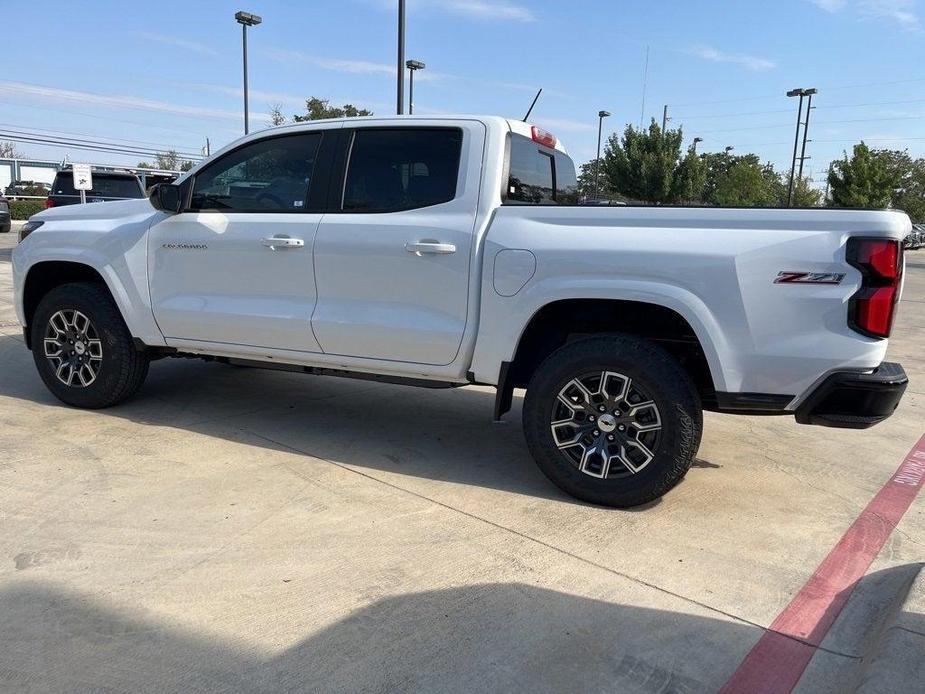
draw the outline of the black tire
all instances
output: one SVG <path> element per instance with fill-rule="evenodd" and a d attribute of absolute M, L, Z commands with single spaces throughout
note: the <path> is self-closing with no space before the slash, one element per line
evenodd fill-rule
<path fill-rule="evenodd" d="M 528 447 L 542 472 L 563 491 L 583 501 L 606 506 L 625 508 L 644 504 L 659 498 L 680 482 L 691 466 L 699 447 L 702 431 L 702 407 L 698 393 L 687 373 L 669 353 L 647 340 L 625 335 L 609 335 L 583 339 L 568 344 L 553 352 L 536 370 L 528 385 L 523 411 L 523 424 Z M 579 469 L 585 460 L 584 451 L 595 446 L 584 442 L 600 436 L 605 425 L 614 426 L 612 417 L 605 423 L 602 414 L 597 425 L 584 422 L 559 428 L 560 443 L 566 444 L 585 427 L 600 427 L 563 453 L 552 434 L 552 421 L 561 421 L 563 411 L 571 416 L 573 408 L 563 409 L 558 396 L 567 387 L 574 389 L 574 379 L 588 378 L 611 371 L 632 379 L 623 404 L 617 403 L 614 410 L 624 407 L 632 411 L 631 401 L 655 403 L 655 417 L 645 405 L 636 416 L 647 416 L 662 428 L 644 434 L 638 433 L 632 423 L 622 425 L 628 437 L 649 436 L 644 443 L 652 446 L 651 457 L 644 465 L 639 465 L 645 454 L 631 443 L 621 449 L 619 439 L 614 443 L 605 443 L 608 453 L 592 465 L 588 456 L 586 467 L 606 477 L 596 477 Z M 628 449 L 639 468 L 635 473 L 622 459 Z M 608 376 L 608 383 L 619 384 L 615 376 Z M 576 418 L 586 417 L 583 411 L 576 410 Z M 613 452 L 621 457 L 607 459 Z M 570 455 L 582 458 L 576 462 Z M 630 390 L 635 385 L 641 390 Z"/>
<path fill-rule="evenodd" d="M 149 357 L 136 349 L 131 336 L 118 309 L 106 288 L 100 284 L 88 283 L 73 283 L 60 286 L 50 291 L 39 303 L 30 327 L 33 357 L 41 378 L 50 391 L 61 401 L 72 406 L 95 409 L 112 406 L 132 396 L 144 382 L 149 366 Z M 101 353 L 95 379 L 86 386 L 65 384 L 56 374 L 56 369 L 46 356 L 44 343 L 50 320 L 60 311 L 74 311 L 78 311 L 90 320 L 101 345 Z"/>

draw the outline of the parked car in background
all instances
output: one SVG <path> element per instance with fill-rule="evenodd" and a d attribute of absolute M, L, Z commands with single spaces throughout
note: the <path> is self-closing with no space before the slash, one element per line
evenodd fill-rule
<path fill-rule="evenodd" d="M 912 234 L 913 236 L 911 249 L 915 250 L 925 246 L 925 224 L 917 224 L 913 226 L 913 230 Z"/>
<path fill-rule="evenodd" d="M 9 203 L 7 199 L 0 194 L 0 233 L 8 233 L 11 229 L 11 217 Z"/>
<path fill-rule="evenodd" d="M 11 183 L 6 187 L 5 192 L 6 196 L 37 196 L 44 197 L 48 195 L 51 189 L 51 184 L 44 182 L 28 180 L 19 180 Z"/>
<path fill-rule="evenodd" d="M 93 189 L 86 192 L 86 201 L 95 203 L 99 202 L 142 198 L 147 197 L 140 181 L 136 175 L 128 171 L 106 171 L 93 169 L 92 174 Z M 72 169 L 66 169 L 58 172 L 52 185 L 46 204 L 48 208 L 80 203 L 80 192 L 74 188 Z"/>

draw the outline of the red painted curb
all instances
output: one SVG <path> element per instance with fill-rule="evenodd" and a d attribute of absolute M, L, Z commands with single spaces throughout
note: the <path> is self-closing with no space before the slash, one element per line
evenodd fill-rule
<path fill-rule="evenodd" d="M 815 652 L 843 608 L 857 583 L 862 578 L 925 482 L 925 434 L 909 452 L 897 470 L 867 506 L 797 594 L 773 622 L 720 691 L 724 694 L 786 694 L 795 687 Z"/>

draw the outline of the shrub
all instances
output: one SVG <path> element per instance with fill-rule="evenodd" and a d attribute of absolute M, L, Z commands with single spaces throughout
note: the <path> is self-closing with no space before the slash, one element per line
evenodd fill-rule
<path fill-rule="evenodd" d="M 12 220 L 26 220 L 31 216 L 45 209 L 45 204 L 44 200 L 11 200 L 9 203 Z"/>

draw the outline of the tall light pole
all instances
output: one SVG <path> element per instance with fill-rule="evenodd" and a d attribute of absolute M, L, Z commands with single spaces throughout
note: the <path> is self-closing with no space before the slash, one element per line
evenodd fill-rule
<path fill-rule="evenodd" d="M 804 162 L 806 158 L 806 147 L 808 139 L 808 131 L 812 106 L 812 101 L 813 95 L 819 91 L 815 88 L 814 88 L 804 90 L 804 94 L 808 97 L 807 104 L 806 114 L 803 131 L 803 139 L 797 180 L 802 180 L 802 175 Z"/>
<path fill-rule="evenodd" d="M 414 103 L 413 98 L 413 80 L 415 71 L 419 70 L 423 70 L 426 66 L 424 62 L 416 60 L 408 60 L 405 64 L 409 71 L 409 115 L 413 114 Z"/>
<path fill-rule="evenodd" d="M 726 146 L 724 150 L 724 153 L 727 158 L 730 154 L 735 148 L 734 146 Z"/>
<path fill-rule="evenodd" d="M 692 150 L 696 155 L 696 152 L 697 144 L 703 141 L 703 138 L 699 137 L 695 137 L 693 140 L 692 146 Z"/>
<path fill-rule="evenodd" d="M 238 11 L 234 16 L 236 21 L 242 25 L 243 57 L 243 82 L 244 104 L 244 130 L 245 136 L 249 131 L 248 90 L 248 73 L 247 50 L 247 27 L 259 25 L 262 21 L 262 17 L 243 11 Z"/>
<path fill-rule="evenodd" d="M 402 115 L 404 112 L 404 76 L 405 54 L 405 0 L 398 0 L 398 35 L 397 58 L 397 115 Z"/>
<path fill-rule="evenodd" d="M 612 113 L 602 110 L 598 112 L 599 120 L 599 124 L 597 144 L 597 154 L 595 162 L 595 176 L 594 193 L 596 199 L 599 192 L 600 155 L 602 132 L 602 123 L 604 118 L 609 117 Z"/>
<path fill-rule="evenodd" d="M 806 91 L 802 88 L 797 88 L 786 92 L 787 97 L 799 97 L 799 101 L 793 152 L 792 159 L 792 163 L 788 191 L 788 207 L 792 207 L 792 200 L 795 174 L 796 170 L 796 162 L 797 150 L 799 142 L 800 127 L 802 123 L 802 112 L 803 98 Z"/>

